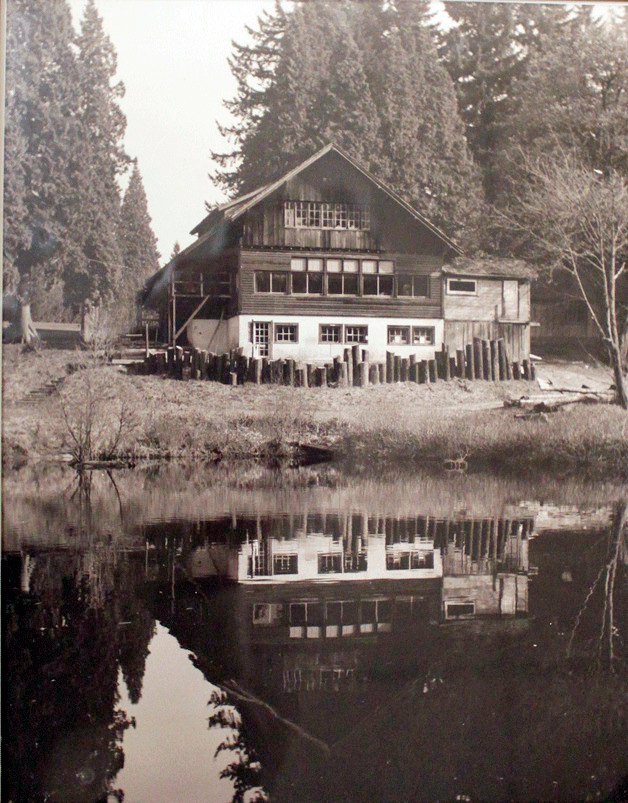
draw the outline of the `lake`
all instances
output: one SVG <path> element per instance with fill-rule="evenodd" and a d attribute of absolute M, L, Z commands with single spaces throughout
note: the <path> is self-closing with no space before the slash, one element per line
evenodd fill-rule
<path fill-rule="evenodd" d="M 625 629 L 628 495 L 624 487 L 553 480 L 508 480 L 482 475 L 344 475 L 331 465 L 276 471 L 249 464 L 235 468 L 170 465 L 133 471 L 79 475 L 61 466 L 10 473 L 4 478 L 3 543 L 3 799 L 7 801 L 186 801 L 386 801 L 621 800 L 627 798 Z"/>

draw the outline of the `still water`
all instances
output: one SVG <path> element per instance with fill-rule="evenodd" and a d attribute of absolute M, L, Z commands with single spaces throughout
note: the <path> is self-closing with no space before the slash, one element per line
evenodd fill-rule
<path fill-rule="evenodd" d="M 256 801 L 621 800 L 627 797 L 625 632 L 627 547 L 626 488 L 455 476 L 345 477 L 330 466 L 279 472 L 248 466 L 237 470 L 177 467 L 79 477 L 60 468 L 6 476 L 3 491 L 3 801 L 190 801 Z"/>

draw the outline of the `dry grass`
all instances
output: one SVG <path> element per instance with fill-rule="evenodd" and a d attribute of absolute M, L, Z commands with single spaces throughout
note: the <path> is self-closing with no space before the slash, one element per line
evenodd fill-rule
<path fill-rule="evenodd" d="M 608 405 L 567 407 L 543 420 L 519 420 L 502 406 L 505 398 L 518 397 L 530 391 L 530 383 L 450 382 L 429 387 L 410 384 L 346 389 L 323 388 L 301 389 L 277 386 L 248 386 L 234 388 L 210 382 L 184 382 L 152 376 L 128 376 L 110 367 L 84 368 L 68 375 L 68 367 L 78 363 L 76 352 L 48 352 L 43 363 L 40 355 L 5 355 L 4 452 L 34 459 L 56 455 L 72 447 L 57 394 L 30 408 L 18 404 L 26 387 L 32 387 L 45 371 L 65 377 L 59 393 L 68 405 L 82 394 L 87 375 L 94 374 L 107 393 L 99 416 L 115 415 L 113 408 L 121 398 L 130 402 L 134 421 L 115 448 L 120 456 L 167 458 L 201 458 L 286 457 L 293 441 L 332 448 L 344 464 L 358 470 L 375 462 L 413 469 L 449 458 L 466 457 L 470 467 L 520 473 L 546 471 L 561 475 L 581 470 L 597 477 L 628 478 L 628 414 Z"/>

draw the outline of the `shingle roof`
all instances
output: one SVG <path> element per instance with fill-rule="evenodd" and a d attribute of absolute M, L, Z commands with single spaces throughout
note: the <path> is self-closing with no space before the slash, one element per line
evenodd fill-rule
<path fill-rule="evenodd" d="M 458 257 L 442 267 L 444 274 L 458 276 L 475 276 L 501 278 L 531 279 L 536 277 L 536 272 L 532 265 L 521 259 L 504 258 L 489 256 L 480 256 L 476 257 Z"/>

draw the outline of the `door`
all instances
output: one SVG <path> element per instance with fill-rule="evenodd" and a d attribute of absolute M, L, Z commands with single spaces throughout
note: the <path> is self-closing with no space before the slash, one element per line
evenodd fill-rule
<path fill-rule="evenodd" d="M 253 355 L 255 358 L 266 357 L 270 357 L 270 338 L 271 322 L 253 322 L 252 340 L 253 342 Z"/>

